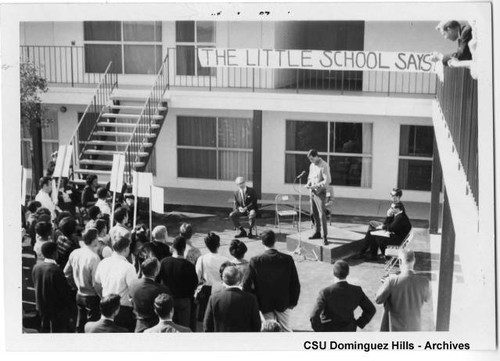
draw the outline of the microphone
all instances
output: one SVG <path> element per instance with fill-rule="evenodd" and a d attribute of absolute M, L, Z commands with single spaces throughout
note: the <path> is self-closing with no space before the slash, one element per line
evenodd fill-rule
<path fill-rule="evenodd" d="M 305 175 L 306 171 L 303 171 L 295 178 L 298 179 Z"/>

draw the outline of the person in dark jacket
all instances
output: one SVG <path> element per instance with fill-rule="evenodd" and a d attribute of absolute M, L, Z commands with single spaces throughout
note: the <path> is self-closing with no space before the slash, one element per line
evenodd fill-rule
<path fill-rule="evenodd" d="M 86 185 L 83 190 L 81 197 L 81 203 L 83 207 L 88 208 L 95 205 L 97 201 L 97 195 L 98 183 L 98 179 L 97 175 L 93 174 L 89 174 L 86 178 Z"/>
<path fill-rule="evenodd" d="M 41 247 L 41 252 L 45 259 L 35 265 L 32 272 L 36 298 L 36 307 L 41 319 L 41 332 L 46 333 L 58 333 L 69 332 L 70 328 L 70 314 L 71 298 L 69 285 L 62 270 L 56 263 L 57 257 L 57 245 L 53 242 L 46 242 Z"/>
<path fill-rule="evenodd" d="M 460 61 L 472 59 L 472 55 L 469 47 L 469 43 L 472 39 L 472 30 L 470 26 L 461 24 L 455 20 L 451 20 L 443 24 L 441 32 L 445 39 L 453 42 L 457 41 L 457 51 L 451 54 L 447 54 L 442 57 L 442 61 L 443 65 L 448 66 L 451 59 L 456 59 Z"/>
<path fill-rule="evenodd" d="M 207 307 L 204 320 L 204 332 L 260 332 L 261 323 L 257 300 L 253 294 L 243 291 L 239 288 L 242 275 L 238 268 L 233 265 L 224 268 L 222 275 L 224 289 L 211 295 Z"/>
<path fill-rule="evenodd" d="M 244 178 L 240 176 L 235 181 L 238 188 L 234 193 L 234 206 L 232 211 L 229 216 L 232 221 L 235 228 L 239 229 L 239 233 L 235 235 L 235 238 L 247 237 L 251 239 L 255 237 L 252 231 L 255 226 L 255 222 L 258 208 L 256 191 L 253 188 L 246 186 L 246 182 Z M 249 231 L 248 235 L 239 220 L 240 216 L 248 216 L 249 224 Z"/>
<path fill-rule="evenodd" d="M 135 315 L 137 320 L 135 332 L 142 332 L 146 329 L 158 324 L 158 318 L 154 311 L 154 303 L 155 299 L 158 295 L 163 293 L 170 294 L 170 290 L 165 286 L 154 281 L 160 272 L 160 264 L 157 258 L 152 257 L 147 259 L 142 262 L 141 267 L 143 277 L 132 282 L 129 291 L 132 301 Z"/>
<path fill-rule="evenodd" d="M 119 312 L 120 308 L 120 301 L 121 297 L 116 294 L 110 294 L 102 298 L 100 302 L 100 306 L 101 316 L 100 320 L 93 322 L 89 322 L 85 324 L 85 333 L 126 333 L 129 331 L 127 329 L 116 325 L 114 319 Z"/>
<path fill-rule="evenodd" d="M 291 310 L 297 305 L 300 293 L 300 284 L 296 267 L 292 257 L 278 251 L 274 248 L 275 240 L 275 235 L 273 231 L 269 230 L 262 233 L 262 243 L 266 249 L 264 253 L 251 258 L 249 264 L 249 273 L 243 283 L 243 291 L 252 292 L 252 285 L 259 304 L 259 308 L 263 315 L 264 319 L 276 319 L 285 331 L 292 331 L 289 323 Z"/>
<path fill-rule="evenodd" d="M 376 310 L 373 304 L 364 293 L 361 287 L 349 284 L 346 280 L 349 270 L 349 265 L 344 260 L 338 260 L 333 266 L 333 270 L 334 278 L 336 282 L 332 285 L 320 290 L 317 300 L 310 317 L 311 325 L 314 331 L 319 332 L 351 332 L 356 331 L 357 327 L 363 328 L 368 324 L 375 314 Z M 359 306 L 362 310 L 362 314 L 357 318 L 354 317 L 354 312 Z"/>
<path fill-rule="evenodd" d="M 174 307 L 173 322 L 180 325 L 189 327 L 194 299 L 194 293 L 198 284 L 198 278 L 195 270 L 195 266 L 183 257 L 186 246 L 186 242 L 183 237 L 177 236 L 174 240 L 172 245 L 173 251 L 173 256 L 162 259 L 159 278 L 163 284 L 169 288 L 172 293 L 174 301 Z"/>
<path fill-rule="evenodd" d="M 382 256 L 385 256 L 385 251 L 388 245 L 400 245 L 408 235 L 412 228 L 410 220 L 404 211 L 404 208 L 401 202 L 391 203 L 391 210 L 393 214 L 393 218 L 391 222 L 387 224 L 385 224 L 375 231 L 368 231 L 365 237 L 365 249 L 369 248 L 369 255 L 367 256 L 367 260 L 376 260 L 377 258 L 378 249 L 380 248 Z"/>

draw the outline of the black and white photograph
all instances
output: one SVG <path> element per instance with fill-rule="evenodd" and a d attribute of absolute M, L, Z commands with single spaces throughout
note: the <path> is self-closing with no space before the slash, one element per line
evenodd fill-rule
<path fill-rule="evenodd" d="M 496 139 L 494 86 L 499 70 L 494 68 L 496 10 L 492 1 L 305 2 L 13 3 L 0 5 L 1 38 L 3 282 L 5 345 L 7 351 L 301 351 L 323 351 L 323 356 L 396 355 L 392 351 L 419 352 L 421 358 L 439 351 L 498 352 L 498 247 L 496 241 Z"/>

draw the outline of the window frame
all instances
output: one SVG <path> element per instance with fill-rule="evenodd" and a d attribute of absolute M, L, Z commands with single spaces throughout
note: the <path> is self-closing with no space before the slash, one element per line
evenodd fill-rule
<path fill-rule="evenodd" d="M 433 135 L 434 133 L 434 129 L 432 125 L 427 125 L 405 124 L 400 124 L 399 131 L 398 155 L 398 167 L 397 178 L 398 188 L 409 191 L 425 192 L 429 192 L 431 190 L 412 189 L 406 188 L 401 184 L 399 184 L 400 174 L 401 169 L 400 164 L 400 160 L 406 160 L 423 161 L 430 162 L 432 168 L 433 157 L 434 151 L 434 145 L 432 151 L 432 155 L 429 157 L 420 156 L 404 155 L 400 155 L 401 140 L 402 142 L 401 135 L 401 130 L 403 126 L 414 127 L 428 127 L 433 129 Z M 432 184 L 432 177 L 430 181 Z M 432 176 L 432 170 L 431 172 L 431 178 Z"/>
<path fill-rule="evenodd" d="M 341 156 L 346 157 L 368 158 L 373 159 L 373 122 L 365 121 L 358 121 L 356 122 L 344 120 L 315 120 L 293 119 L 285 119 L 285 151 L 284 174 L 284 184 L 295 184 L 286 182 L 286 157 L 288 154 L 293 155 L 302 155 L 306 158 L 308 151 L 286 150 L 286 126 L 287 122 L 327 122 L 327 151 L 318 151 L 323 159 L 330 165 L 330 157 L 337 157 Z M 336 123 L 363 124 L 370 124 L 372 128 L 372 148 L 371 153 L 347 153 L 330 151 L 332 144 L 330 135 L 332 130 L 334 131 L 332 124 Z M 333 185 L 333 176 L 330 185 L 335 186 L 348 187 L 364 189 L 372 189 L 373 185 L 373 166 L 372 166 L 370 178 L 370 185 L 369 187 L 346 185 Z M 335 139 L 335 133 L 333 135 Z"/>
<path fill-rule="evenodd" d="M 177 158 L 178 160 L 178 150 L 181 149 L 206 150 L 215 151 L 216 159 L 216 178 L 195 178 L 183 176 L 179 176 L 179 164 L 177 164 L 177 178 L 194 179 L 207 180 L 226 181 L 228 180 L 220 178 L 220 170 L 219 151 L 230 151 L 250 153 L 253 154 L 253 148 L 239 148 L 219 147 L 219 119 L 222 118 L 253 120 L 252 118 L 243 117 L 221 116 L 210 116 L 184 115 L 178 114 L 176 116 L 177 128 L 179 123 L 179 118 L 186 117 L 192 117 L 210 119 L 215 119 L 215 136 L 216 134 L 215 146 L 203 146 L 183 145 L 179 145 L 178 130 L 176 135 L 177 141 L 176 139 Z"/>
<path fill-rule="evenodd" d="M 216 68 L 209 68 L 209 75 L 198 75 L 198 64 L 197 49 L 201 47 L 216 47 L 217 32 L 216 21 L 203 21 L 206 22 L 212 22 L 213 26 L 213 34 L 214 42 L 199 42 L 197 38 L 198 38 L 197 25 L 200 21 L 194 20 L 194 38 L 193 42 L 177 41 L 177 37 L 175 34 L 175 52 L 177 57 L 178 46 L 193 46 L 195 50 L 194 75 L 182 74 L 178 74 L 177 69 L 177 62 L 175 68 L 175 76 L 182 77 L 215 77 Z M 177 20 L 174 25 L 177 26 Z M 186 21 L 192 21 L 191 19 Z"/>
<path fill-rule="evenodd" d="M 161 39 L 158 41 L 128 41 L 124 40 L 124 21 L 120 21 L 120 29 L 121 41 L 90 40 L 83 40 L 84 48 L 85 50 L 85 45 L 120 45 L 121 53 L 121 73 L 117 74 L 126 75 L 153 75 L 157 74 L 135 73 L 125 73 L 125 46 L 132 45 L 141 45 L 152 46 L 156 49 L 156 46 L 160 46 L 161 57 L 163 61 L 163 42 Z M 154 23 L 155 28 L 159 22 L 163 30 L 163 25 L 162 21 L 146 21 Z M 82 22 L 83 32 L 85 32 L 85 27 L 84 22 Z M 85 60 L 85 56 L 83 66 L 84 72 L 86 67 Z M 93 72 L 85 72 L 86 74 L 100 74 Z M 155 35 L 156 37 L 156 31 L 154 31 Z M 161 68 L 161 62 L 159 66 Z"/>

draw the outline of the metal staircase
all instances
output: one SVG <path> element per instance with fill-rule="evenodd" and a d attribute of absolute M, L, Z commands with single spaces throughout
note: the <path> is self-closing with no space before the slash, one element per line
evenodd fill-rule
<path fill-rule="evenodd" d="M 169 85 L 167 61 L 168 57 L 165 57 L 153 85 L 148 93 L 138 90 L 131 95 L 119 92 L 116 74 L 109 73 L 110 64 L 97 89 L 96 94 L 81 119 L 70 142 L 74 147 L 72 163 L 73 175 L 73 182 L 83 184 L 87 175 L 94 174 L 98 175 L 99 184 L 104 185 L 110 180 L 113 157 L 114 153 L 125 153 L 126 163 L 124 181 L 131 183 L 131 171 L 144 171 L 148 163 L 167 114 L 168 110 L 168 104 L 164 94 Z"/>

